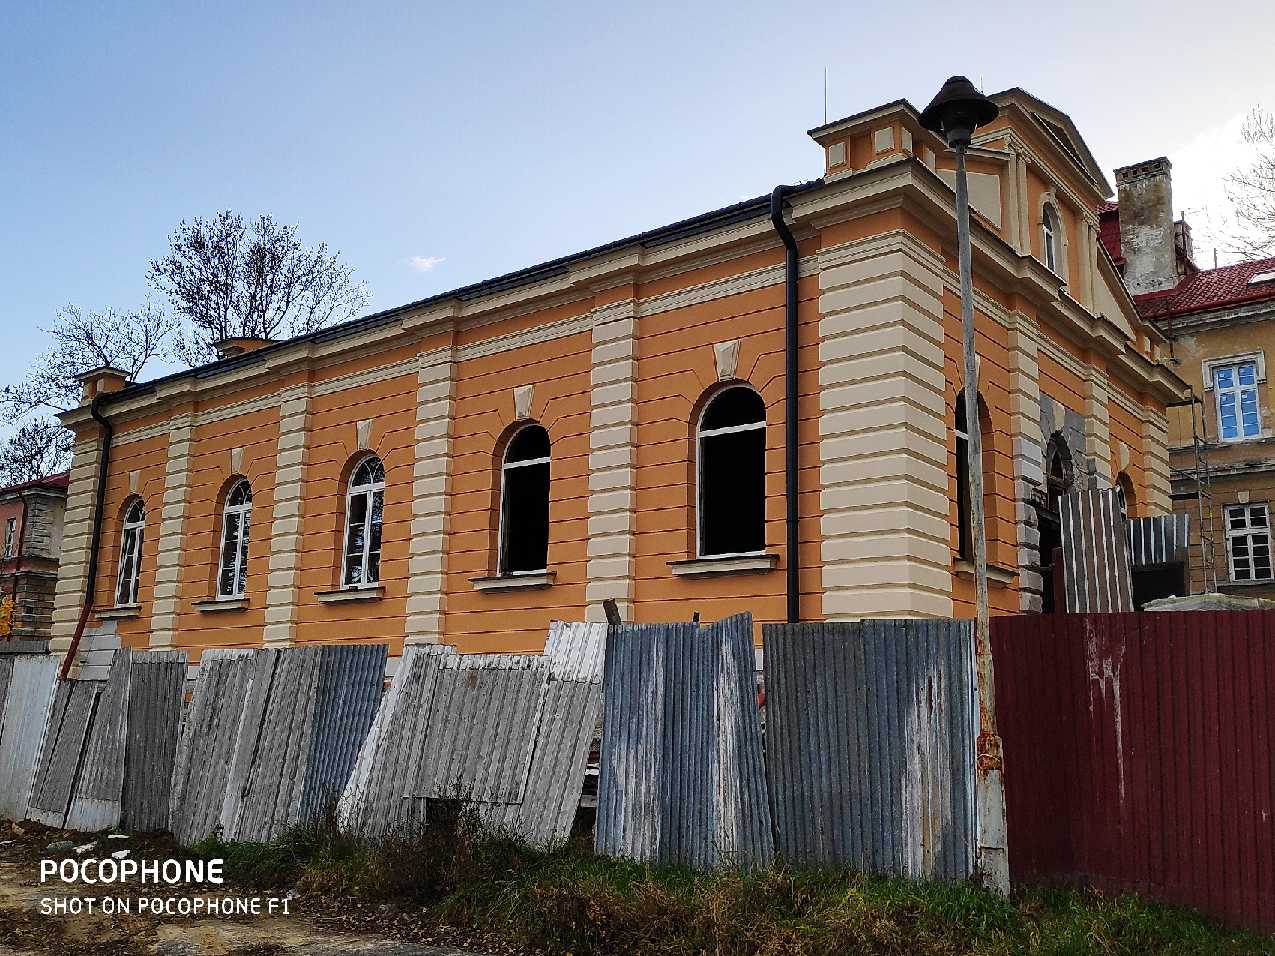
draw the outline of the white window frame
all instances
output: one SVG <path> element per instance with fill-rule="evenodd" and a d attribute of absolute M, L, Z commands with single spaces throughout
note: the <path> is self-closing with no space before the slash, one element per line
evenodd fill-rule
<path fill-rule="evenodd" d="M 748 385 L 736 384 L 720 390 L 704 404 L 696 424 L 696 476 L 695 499 L 696 551 L 697 558 L 712 560 L 740 557 L 763 556 L 766 552 L 764 541 L 762 548 L 750 551 L 705 554 L 703 542 L 703 511 L 702 507 L 704 439 L 720 435 L 766 429 L 765 408 L 763 399 L 763 419 L 759 422 L 707 430 L 703 428 L 703 421 L 712 405 L 728 392 L 734 389 L 743 389 L 751 392 L 761 400 L 760 394 Z"/>
<path fill-rule="evenodd" d="M 4 545 L 3 558 L 8 559 L 14 557 L 15 553 L 15 547 L 17 523 L 17 517 L 9 517 L 6 522 Z"/>
<path fill-rule="evenodd" d="M 1061 219 L 1056 209 L 1052 203 L 1046 202 L 1042 209 L 1041 227 L 1042 231 L 1042 260 L 1046 267 L 1057 275 L 1063 275 L 1060 268 L 1061 252 L 1061 238 L 1062 232 Z"/>
<path fill-rule="evenodd" d="M 1217 440 L 1225 442 L 1238 442 L 1255 440 L 1263 436 L 1262 420 L 1261 383 L 1265 380 L 1264 363 L 1252 355 L 1243 355 L 1222 361 L 1212 360 L 1206 363 L 1208 389 L 1214 392 L 1214 414 Z M 1232 437 L 1223 437 L 1222 408 L 1222 398 L 1229 394 L 1234 394 L 1238 434 Z M 1247 390 L 1252 390 L 1257 414 L 1257 431 L 1253 434 L 1245 434 L 1243 422 L 1243 393 Z M 1239 384 L 1239 373 L 1241 368 L 1249 365 L 1254 367 L 1254 383 L 1250 386 Z M 1233 386 L 1224 388 L 1217 384 L 1216 376 L 1219 371 L 1230 369 L 1232 376 Z"/>
<path fill-rule="evenodd" d="M 1248 503 L 1225 506 L 1224 512 L 1226 547 L 1230 579 L 1232 583 L 1245 584 L 1275 581 L 1275 562 L 1271 562 L 1271 566 L 1266 577 L 1256 577 L 1256 568 L 1253 562 L 1254 537 L 1264 537 L 1269 557 L 1271 545 L 1270 517 L 1268 505 L 1264 503 Z M 1240 538 L 1246 539 L 1250 577 L 1242 579 L 1236 577 L 1235 556 L 1233 552 L 1232 541 Z M 1245 521 L 1244 528 L 1232 529 L 1232 517 L 1234 512 L 1243 512 Z M 1257 526 L 1252 523 L 1252 513 L 1258 509 L 1265 517 L 1265 525 Z"/>
<path fill-rule="evenodd" d="M 252 497 L 251 486 L 246 478 L 241 478 L 232 485 L 226 497 L 226 503 L 223 508 L 222 530 L 218 550 L 218 565 L 216 587 L 218 600 L 231 600 L 241 598 L 246 594 L 246 579 L 244 589 L 239 589 L 240 574 L 247 562 L 248 532 L 252 509 Z M 225 548 L 228 529 L 231 517 L 238 515 L 239 540 L 236 544 L 233 562 L 232 589 L 228 592 L 222 590 L 222 581 L 224 573 L 228 569 L 225 563 Z M 238 504 L 229 504 L 240 487 L 247 487 L 247 500 Z"/>
<path fill-rule="evenodd" d="M 144 538 L 145 516 L 145 505 L 140 499 L 136 499 L 128 506 L 121 528 L 121 546 L 115 593 L 116 606 L 130 606 L 136 604 L 140 575 L 141 554 Z M 121 599 L 125 584 L 125 569 L 128 565 L 127 560 L 131 556 L 132 575 L 125 601 Z M 130 517 L 140 507 L 141 518 L 134 519 Z M 131 543 L 128 541 L 129 532 L 133 532 Z"/>
<path fill-rule="evenodd" d="M 381 493 L 383 509 L 386 483 L 383 476 L 380 480 L 360 485 L 353 484 L 357 475 L 369 461 L 376 460 L 380 463 L 382 477 L 385 473 L 384 461 L 375 455 L 367 455 L 360 459 L 352 470 L 346 494 L 346 511 L 340 570 L 341 588 L 354 589 L 379 586 L 379 573 L 376 581 L 368 581 L 368 564 L 370 556 L 370 546 L 373 506 L 376 493 Z M 347 580 L 350 521 L 353 499 L 360 496 L 367 498 L 364 516 L 363 543 L 360 570 L 360 582 L 351 582 Z"/>
<path fill-rule="evenodd" d="M 512 463 L 508 461 L 508 455 L 518 435 L 528 428 L 536 427 L 545 430 L 538 422 L 529 422 L 516 430 L 506 443 L 501 464 L 501 487 L 499 505 L 497 536 L 497 576 L 510 577 L 547 574 L 547 548 L 546 552 L 546 568 L 522 571 L 507 571 L 507 559 L 504 549 L 504 542 L 506 534 L 506 517 L 507 475 L 510 470 L 525 467 L 547 464 L 551 467 L 552 455 Z"/>

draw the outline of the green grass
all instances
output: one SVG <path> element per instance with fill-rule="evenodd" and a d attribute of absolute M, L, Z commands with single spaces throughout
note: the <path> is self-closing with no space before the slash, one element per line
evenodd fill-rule
<path fill-rule="evenodd" d="M 396 839 L 370 843 L 353 840 L 328 824 L 292 832 L 276 844 L 203 843 L 198 853 L 226 858 L 227 875 L 240 883 L 275 888 L 287 885 L 327 898 L 397 903 L 420 908 L 420 920 L 499 936 L 530 949 L 581 956 L 622 953 L 743 956 L 747 954 L 1004 954 L 1275 954 L 1273 940 L 1223 929 L 1194 913 L 1129 896 L 1113 899 L 1077 890 L 1026 889 L 1007 901 L 972 885 L 929 883 L 871 877 L 850 870 L 778 868 L 759 873 L 696 874 L 680 868 L 647 866 L 593 857 L 584 839 L 546 852 L 534 851 L 505 836 L 484 832 L 468 811 L 432 812 L 430 826 Z"/>

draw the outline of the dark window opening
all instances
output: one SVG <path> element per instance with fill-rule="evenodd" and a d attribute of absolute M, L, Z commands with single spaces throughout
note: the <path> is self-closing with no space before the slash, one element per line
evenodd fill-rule
<path fill-rule="evenodd" d="M 760 396 L 749 388 L 735 387 L 726 390 L 710 402 L 701 420 L 699 431 L 699 555 L 704 557 L 761 552 L 765 548 L 765 406 Z"/>
<path fill-rule="evenodd" d="M 973 555 L 971 525 L 970 477 L 968 455 L 968 446 L 967 411 L 964 393 L 957 395 L 955 414 L 957 499 L 958 555 L 963 560 L 972 560 Z"/>
<path fill-rule="evenodd" d="M 522 428 L 509 443 L 502 466 L 502 496 L 500 518 L 500 551 L 499 574 L 512 575 L 543 572 L 547 569 L 549 524 L 550 470 L 550 440 L 547 432 L 542 426 L 533 424 Z"/>

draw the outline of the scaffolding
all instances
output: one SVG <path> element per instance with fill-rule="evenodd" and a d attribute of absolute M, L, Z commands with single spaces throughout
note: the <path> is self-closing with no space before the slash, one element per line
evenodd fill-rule
<path fill-rule="evenodd" d="M 1169 408 L 1189 408 L 1191 442 L 1190 446 L 1180 446 L 1172 451 L 1190 451 L 1190 455 L 1184 455 L 1179 467 L 1173 467 L 1173 454 L 1170 455 L 1170 483 L 1174 500 L 1194 500 L 1197 519 L 1196 540 L 1189 549 L 1190 577 L 1192 583 L 1198 582 L 1205 593 L 1214 593 L 1218 591 L 1215 540 L 1215 515 L 1212 490 L 1212 479 L 1208 455 L 1208 417 L 1204 412 L 1204 402 L 1193 390 L 1189 397 L 1169 404 Z M 1182 428 L 1179 433 L 1184 434 L 1186 430 Z"/>

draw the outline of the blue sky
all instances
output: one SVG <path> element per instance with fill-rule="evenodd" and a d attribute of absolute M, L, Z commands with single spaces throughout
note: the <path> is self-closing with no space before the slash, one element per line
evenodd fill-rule
<path fill-rule="evenodd" d="M 1021 85 L 1072 115 L 1104 168 L 1165 154 L 1174 159 L 1177 205 L 1188 208 L 1217 201 L 1216 178 L 1233 166 L 1235 147 L 1215 145 L 1256 102 L 1275 107 L 1275 70 L 1269 54 L 1275 19 L 1269 2 L 1109 4 L 859 3 L 786 5 L 778 3 L 398 4 L 34 4 L 5 0 L 0 17 L 0 306 L 6 346 L 0 353 L 0 382 L 14 380 L 45 344 L 40 330 L 62 305 L 127 308 L 145 299 L 144 269 L 179 220 L 228 208 L 299 223 L 303 239 L 336 247 L 370 287 L 376 310 L 605 241 L 820 174 L 822 157 L 804 131 L 823 121 L 823 70 L 829 68 L 829 119 L 905 96 L 922 107 L 948 74 L 963 71 L 988 92 Z"/>

